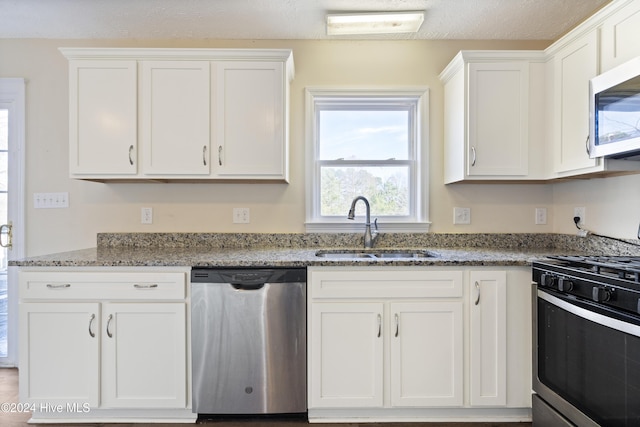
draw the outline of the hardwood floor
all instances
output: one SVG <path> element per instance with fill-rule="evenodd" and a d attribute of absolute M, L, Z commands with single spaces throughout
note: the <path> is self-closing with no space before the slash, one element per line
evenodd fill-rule
<path fill-rule="evenodd" d="M 435 427 L 530 427 L 532 423 L 349 423 L 345 424 L 312 424 L 319 427 L 418 427 L 422 426 Z M 200 420 L 198 424 L 213 427 L 299 427 L 310 425 L 305 421 L 290 419 L 230 419 Z M 0 368 L 0 404 L 18 403 L 18 374 L 17 369 L 10 369 Z M 0 410 L 0 427 L 25 427 L 32 426 L 35 424 L 27 424 L 31 413 L 19 413 Z M 73 426 L 84 427 L 176 427 L 185 426 L 189 424 L 136 424 L 121 423 L 117 424 L 76 424 Z M 4 409 L 5 405 L 0 408 Z"/>

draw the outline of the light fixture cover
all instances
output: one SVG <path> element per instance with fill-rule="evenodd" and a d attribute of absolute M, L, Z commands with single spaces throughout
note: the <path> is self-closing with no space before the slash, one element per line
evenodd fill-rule
<path fill-rule="evenodd" d="M 336 14 L 328 14 L 326 18 L 327 32 L 328 35 L 380 34 L 387 33 L 404 33 L 417 32 L 424 20 L 424 11 L 405 11 L 403 12 L 386 12 L 364 13 Z"/>

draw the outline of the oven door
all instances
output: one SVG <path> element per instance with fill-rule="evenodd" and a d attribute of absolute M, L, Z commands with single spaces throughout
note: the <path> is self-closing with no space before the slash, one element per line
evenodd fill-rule
<path fill-rule="evenodd" d="M 533 388 L 540 398 L 570 421 L 579 426 L 640 426 L 640 319 L 630 316 L 616 314 L 592 302 L 534 287 L 534 340 L 533 355 L 534 367 Z M 534 425 L 538 425 L 534 413 Z"/>

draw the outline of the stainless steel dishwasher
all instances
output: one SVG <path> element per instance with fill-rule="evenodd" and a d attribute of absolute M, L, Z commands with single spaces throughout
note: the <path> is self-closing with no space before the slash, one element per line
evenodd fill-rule
<path fill-rule="evenodd" d="M 191 275 L 192 361 L 193 412 L 200 414 L 289 414 L 306 412 L 306 268 L 292 269 L 231 269 L 193 268 Z"/>

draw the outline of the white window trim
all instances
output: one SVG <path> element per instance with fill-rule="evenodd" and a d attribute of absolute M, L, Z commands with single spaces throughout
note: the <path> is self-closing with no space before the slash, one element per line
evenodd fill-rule
<path fill-rule="evenodd" d="M 305 137 L 306 141 L 305 172 L 305 205 L 306 213 L 305 228 L 307 233 L 335 233 L 358 232 L 363 231 L 364 227 L 361 221 L 348 221 L 346 211 L 343 219 L 330 220 L 317 218 L 319 210 L 319 195 L 315 190 L 318 185 L 319 174 L 315 160 L 318 155 L 318 148 L 316 143 L 315 112 L 314 104 L 317 98 L 334 96 L 339 97 L 357 96 L 384 97 L 409 97 L 417 99 L 416 148 L 415 186 L 414 191 L 415 217 L 408 221 L 394 221 L 387 218 L 380 218 L 378 224 L 380 232 L 402 233 L 417 232 L 428 232 L 431 224 L 428 219 L 429 201 L 429 89 L 425 87 L 397 88 L 326 88 L 306 87 L 305 92 Z"/>

